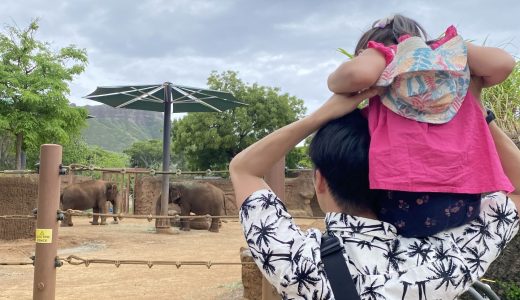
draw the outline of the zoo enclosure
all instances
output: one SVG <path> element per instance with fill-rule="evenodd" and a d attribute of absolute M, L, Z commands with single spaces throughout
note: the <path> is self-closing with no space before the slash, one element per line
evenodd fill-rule
<path fill-rule="evenodd" d="M 33 263 L 35 267 L 33 287 L 33 299 L 54 299 L 56 278 L 56 268 L 66 262 L 72 265 L 83 265 L 87 266 L 91 263 L 110 263 L 118 267 L 122 264 L 146 264 L 150 268 L 154 265 L 174 265 L 178 268 L 182 265 L 204 265 L 209 268 L 213 265 L 230 265 L 235 264 L 244 265 L 245 263 L 210 262 L 190 261 L 169 261 L 107 260 L 85 259 L 72 255 L 64 259 L 57 256 L 58 221 L 63 218 L 62 212 L 58 210 L 58 204 L 60 180 L 59 176 L 64 174 L 63 169 L 59 163 L 61 159 L 61 146 L 55 145 L 43 145 L 41 153 L 42 163 L 38 188 L 38 207 L 36 235 L 36 249 Z M 275 192 L 280 195 L 284 195 L 284 182 L 283 161 L 280 161 L 265 178 Z M 477 282 L 474 287 L 470 289 L 470 295 L 475 299 L 484 299 L 478 292 L 485 294 L 490 299 L 499 299 L 489 287 Z M 264 278 L 262 292 L 262 299 L 278 299 L 280 298 Z M 166 216 L 149 216 L 156 218 L 173 218 Z M 21 218 L 31 218 L 36 216 L 17 216 Z M 26 265 L 30 263 L 13 263 L 19 265 Z M 130 176 L 126 182 L 130 183 Z M 122 179 L 125 184 L 125 179 L 123 175 Z M 0 263 L 0 265 L 7 265 L 4 263 Z"/>

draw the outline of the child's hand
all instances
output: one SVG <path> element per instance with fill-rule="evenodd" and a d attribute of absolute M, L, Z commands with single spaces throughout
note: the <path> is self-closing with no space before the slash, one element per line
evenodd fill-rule
<path fill-rule="evenodd" d="M 315 113 L 326 122 L 343 116 L 353 111 L 364 100 L 375 96 L 379 94 L 381 90 L 380 88 L 371 88 L 360 92 L 351 94 L 350 95 L 344 94 L 335 94 L 318 109 Z"/>

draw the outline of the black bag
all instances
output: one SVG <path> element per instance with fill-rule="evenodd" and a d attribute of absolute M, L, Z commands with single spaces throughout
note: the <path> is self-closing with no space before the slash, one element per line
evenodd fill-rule
<path fill-rule="evenodd" d="M 324 264 L 326 274 L 331 286 L 334 296 L 336 300 L 360 300 L 360 298 L 342 253 L 343 249 L 341 246 L 338 238 L 332 235 L 324 234 L 321 241 L 321 257 Z"/>

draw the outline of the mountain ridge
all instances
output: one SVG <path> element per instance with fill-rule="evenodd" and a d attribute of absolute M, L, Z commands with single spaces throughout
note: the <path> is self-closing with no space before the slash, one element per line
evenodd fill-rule
<path fill-rule="evenodd" d="M 106 150 L 117 152 L 121 152 L 137 141 L 152 139 L 162 139 L 163 119 L 163 113 L 158 112 L 116 108 L 105 105 L 87 105 L 82 107 L 88 109 L 88 114 L 94 117 L 87 120 L 88 126 L 82 130 L 82 135 L 88 145 L 96 145 Z"/>

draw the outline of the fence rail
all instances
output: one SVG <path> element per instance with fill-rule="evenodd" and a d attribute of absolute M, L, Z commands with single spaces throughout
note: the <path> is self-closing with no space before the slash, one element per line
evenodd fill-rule
<path fill-rule="evenodd" d="M 116 173 L 127 174 L 125 173 L 134 174 L 148 174 L 152 176 L 157 175 L 165 174 L 174 175 L 206 175 L 208 176 L 216 174 L 226 174 L 230 172 L 227 170 L 214 170 L 208 169 L 204 171 L 185 171 L 178 169 L 174 171 L 162 171 L 153 169 L 137 170 L 133 168 L 108 168 L 98 167 L 93 165 L 75 164 L 71 164 L 67 166 L 63 166 L 64 169 L 71 171 L 99 171 Z M 39 172 L 36 170 L 2 170 L 0 173 L 9 174 L 36 174 Z M 289 172 L 308 171 L 312 169 L 286 169 Z"/>
<path fill-rule="evenodd" d="M 98 213 L 86 212 L 78 210 L 70 210 L 63 211 L 59 210 L 58 213 L 62 213 L 66 215 L 75 216 L 82 216 L 91 217 L 95 216 L 110 217 L 116 217 L 120 219 L 128 218 L 129 219 L 145 219 L 150 222 L 155 219 L 172 219 L 176 220 L 187 219 L 211 219 L 215 218 L 226 219 L 231 219 L 238 220 L 240 216 L 234 215 L 235 216 L 221 215 L 214 216 L 210 215 L 199 215 L 185 216 L 175 215 L 171 216 L 153 215 L 152 214 L 146 215 L 131 215 L 120 213 L 115 214 L 103 213 Z M 34 215 L 0 215 L 0 219 L 16 220 L 29 219 L 35 219 L 38 217 Z M 293 217 L 293 219 L 316 220 L 323 219 L 323 217 L 308 217 L 302 216 L 300 217 Z"/>
<path fill-rule="evenodd" d="M 115 259 L 84 258 L 75 255 L 69 255 L 68 257 L 64 258 L 57 257 L 56 260 L 75 266 L 83 265 L 88 268 L 92 264 L 110 264 L 115 266 L 118 268 L 122 265 L 146 265 L 150 268 L 160 265 L 167 266 L 174 266 L 178 269 L 183 266 L 205 266 L 209 269 L 213 266 L 220 266 L 227 265 L 225 266 L 240 265 L 253 265 L 256 263 L 250 262 L 237 262 L 215 261 L 181 260 L 137 260 Z M 34 265 L 33 261 L 31 262 L 0 262 L 0 265 L 8 266 L 29 265 Z M 30 258 L 34 260 L 34 256 Z"/>

